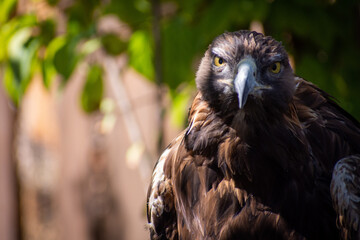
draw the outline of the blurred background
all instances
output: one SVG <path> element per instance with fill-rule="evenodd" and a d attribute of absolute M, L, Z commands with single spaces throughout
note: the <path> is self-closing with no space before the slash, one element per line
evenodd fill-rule
<path fill-rule="evenodd" d="M 356 0 L 211 0 L 21 0 L 0 0 L 0 129 L 0 240 L 54 240 L 147 239 L 146 220 L 146 194 L 155 161 L 166 146 L 185 126 L 190 102 L 196 92 L 194 78 L 201 57 L 214 37 L 226 31 L 249 29 L 265 33 L 283 42 L 290 55 L 291 62 L 296 74 L 315 83 L 335 97 L 343 108 L 360 120 L 360 2 Z"/>

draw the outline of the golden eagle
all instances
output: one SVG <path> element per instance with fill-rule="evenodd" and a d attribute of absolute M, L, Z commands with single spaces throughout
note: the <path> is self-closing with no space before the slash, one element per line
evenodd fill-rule
<path fill-rule="evenodd" d="M 147 213 L 151 239 L 356 239 L 360 239 L 359 229 L 360 207 L 360 124 L 326 93 L 311 83 L 294 75 L 288 56 L 280 42 L 256 32 L 239 31 L 221 34 L 211 44 L 203 57 L 196 76 L 198 92 L 189 111 L 189 125 L 167 148 L 161 156 L 154 169 L 148 193 Z"/>

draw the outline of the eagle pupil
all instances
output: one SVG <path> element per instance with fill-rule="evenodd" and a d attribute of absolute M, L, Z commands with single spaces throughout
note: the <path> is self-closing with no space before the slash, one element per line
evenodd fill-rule
<path fill-rule="evenodd" d="M 220 57 L 218 61 L 220 65 L 223 64 L 223 59 L 221 58 Z"/>
<path fill-rule="evenodd" d="M 277 65 L 275 64 L 272 65 L 272 70 L 275 71 L 277 70 Z"/>

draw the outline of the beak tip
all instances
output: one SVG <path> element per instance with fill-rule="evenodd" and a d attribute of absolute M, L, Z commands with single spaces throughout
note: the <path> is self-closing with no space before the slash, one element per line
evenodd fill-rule
<path fill-rule="evenodd" d="M 239 99 L 239 109 L 243 109 L 247 101 L 247 99 L 240 99 L 239 97 L 238 101 Z"/>
<path fill-rule="evenodd" d="M 243 109 L 247 101 L 247 97 L 252 91 L 255 85 L 256 81 L 254 73 L 256 72 L 256 64 L 255 64 L 253 59 L 251 58 L 247 58 L 243 60 L 238 64 L 238 71 L 234 81 L 235 90 L 238 95 L 239 109 Z"/>
<path fill-rule="evenodd" d="M 239 102 L 239 109 L 243 109 L 244 105 L 242 102 Z"/>

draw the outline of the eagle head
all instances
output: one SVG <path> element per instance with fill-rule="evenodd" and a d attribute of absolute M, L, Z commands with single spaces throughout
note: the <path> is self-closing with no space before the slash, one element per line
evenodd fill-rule
<path fill-rule="evenodd" d="M 281 43 L 268 36 L 256 32 L 244 31 L 238 31 L 236 32 L 227 32 L 215 38 L 203 57 L 196 76 L 196 84 L 203 97 L 211 106 L 220 111 L 241 111 L 247 113 L 267 109 L 267 111 L 276 110 L 277 112 L 285 110 L 294 93 L 295 87 L 295 83 L 293 71 L 289 63 L 289 59 L 287 54 Z"/>

